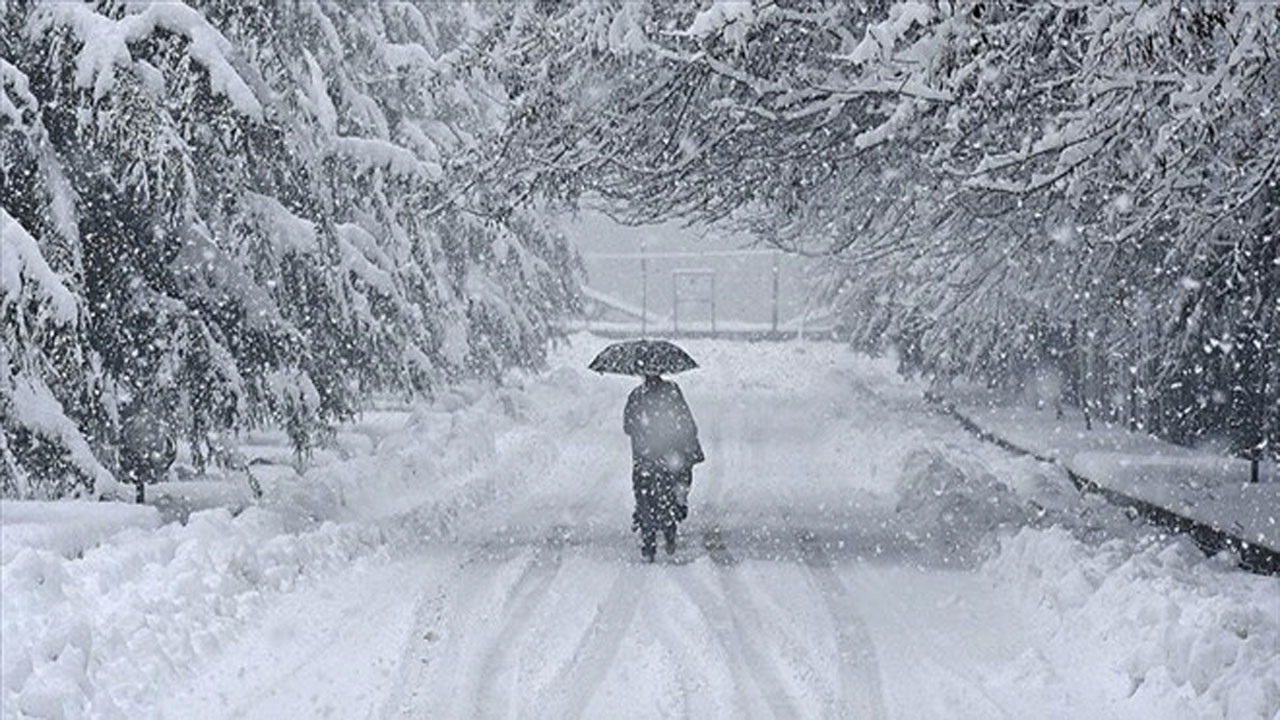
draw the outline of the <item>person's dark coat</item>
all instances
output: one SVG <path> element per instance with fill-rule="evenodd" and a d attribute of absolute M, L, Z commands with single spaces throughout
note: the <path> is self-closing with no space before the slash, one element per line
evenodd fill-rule
<path fill-rule="evenodd" d="M 623 430 L 631 439 L 633 459 L 632 481 L 636 504 L 632 525 L 642 533 L 642 553 L 651 560 L 653 556 L 656 532 L 659 527 L 667 538 L 668 553 L 673 551 L 675 524 L 688 516 L 687 499 L 692 480 L 692 467 L 705 459 L 697 435 L 697 426 L 677 384 L 654 376 L 647 376 L 644 383 L 630 393 L 624 412 Z"/>
<path fill-rule="evenodd" d="M 631 439 L 633 459 L 637 463 L 654 464 L 673 474 L 680 474 L 705 459 L 698 437 L 697 425 L 679 387 L 673 382 L 649 375 L 644 382 L 630 393 L 624 412 L 623 430 Z"/>

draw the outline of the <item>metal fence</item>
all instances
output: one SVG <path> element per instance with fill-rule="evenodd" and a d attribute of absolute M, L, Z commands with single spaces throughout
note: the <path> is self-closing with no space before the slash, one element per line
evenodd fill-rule
<path fill-rule="evenodd" d="M 753 249 L 670 252 L 651 252 L 643 247 L 636 253 L 583 253 L 588 275 L 589 321 L 598 329 L 633 327 L 641 333 L 738 333 L 745 332 L 792 333 L 804 328 L 807 319 L 815 330 L 824 314 L 809 301 L 805 260 L 773 250 Z"/>

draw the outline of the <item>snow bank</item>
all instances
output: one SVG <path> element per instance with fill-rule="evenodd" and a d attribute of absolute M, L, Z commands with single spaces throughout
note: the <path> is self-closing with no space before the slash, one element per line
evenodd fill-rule
<path fill-rule="evenodd" d="M 1246 460 L 1207 453 L 1166 443 L 1152 436 L 1103 423 L 1086 430 L 1080 411 L 1065 407 L 1063 419 L 1047 409 L 1004 405 L 978 395 L 965 398 L 954 410 L 978 428 L 1042 458 L 1050 459 L 1080 476 L 1133 499 L 1142 500 L 1252 544 L 1280 551 L 1280 488 L 1273 465 L 1263 464 L 1259 485 L 1249 483 L 1249 464 Z"/>
<path fill-rule="evenodd" d="M 1079 541 L 1065 528 L 1027 529 L 1002 540 L 1001 551 L 980 570 L 1001 586 L 1016 589 L 1028 613 L 1039 621 L 1041 638 L 1024 658 L 1022 673 L 1069 673 L 1063 684 L 1108 684 L 1116 716 L 1271 720 L 1280 707 L 1280 579 L 1238 572 L 1229 561 L 1205 557 L 1189 540 L 1152 537 L 1142 540 L 1110 540 L 1095 546 Z"/>
<path fill-rule="evenodd" d="M 1225 457 L 1141 456 L 1107 452 L 1082 452 L 1071 458 L 1066 465 L 1073 471 L 1105 487 L 1170 510 L 1184 517 L 1196 520 L 1248 542 L 1280 551 L 1280 484 L 1265 470 L 1259 484 L 1248 483 L 1248 461 Z"/>
<path fill-rule="evenodd" d="M 509 387 L 493 388 L 480 382 L 444 390 L 433 405 L 416 408 L 409 415 L 403 431 L 386 437 L 378 445 L 376 453 L 339 460 L 269 492 L 266 502 L 276 508 L 302 507 L 298 499 L 306 495 L 310 517 L 343 521 L 377 521 L 406 543 L 452 535 L 456 518 L 503 497 L 511 497 L 546 470 L 558 453 L 557 434 L 565 428 L 580 428 L 599 419 L 601 409 L 587 398 L 582 381 L 586 369 L 579 371 L 564 370 L 536 378 L 511 377 Z"/>
<path fill-rule="evenodd" d="M 56 717 L 134 717 L 130 710 L 193 664 L 215 653 L 230 632 L 253 616 L 267 594 L 289 589 L 297 583 L 371 554 L 380 545 L 380 536 L 370 528 L 324 524 L 313 531 L 295 535 L 285 533 L 279 514 L 251 508 L 237 517 L 222 509 L 199 512 L 185 525 L 171 524 L 155 530 L 131 529 L 115 534 L 76 560 L 18 542 L 0 570 L 4 592 L 0 607 L 3 666 L 3 716 Z"/>
<path fill-rule="evenodd" d="M 265 484 L 266 498 L 235 516 L 226 507 L 193 512 L 186 523 L 161 525 L 156 508 L 108 503 L 3 503 L 0 626 L 3 661 L 0 716 L 130 718 L 142 715 L 164 689 L 211 658 L 261 612 L 271 597 L 360 563 L 379 563 L 452 531 L 454 520 L 500 497 L 509 496 L 544 474 L 557 453 L 554 437 L 537 428 L 582 425 L 597 418 L 590 402 L 577 402 L 585 370 L 521 380 L 499 390 L 479 383 L 443 392 L 434 404 L 396 415 L 374 412 L 346 430 L 340 450 L 348 454 L 300 477 L 290 472 Z M 207 489 L 197 483 L 170 483 L 160 489 L 168 496 L 195 489 L 207 500 Z"/>
<path fill-rule="evenodd" d="M 242 511 L 252 503 L 252 492 L 246 482 L 237 482 L 238 477 L 230 476 L 216 479 L 191 479 L 151 484 L 146 489 L 147 506 L 157 509 L 163 522 L 179 521 L 184 522 L 193 514 L 202 510 L 217 508 L 226 508 L 234 514 Z"/>
<path fill-rule="evenodd" d="M 994 547 L 999 531 L 1023 526 L 1033 517 L 1024 498 L 1018 497 L 1009 486 L 999 480 L 984 467 L 979 465 L 961 466 L 955 458 L 935 449 L 920 449 L 909 455 L 903 463 L 900 496 L 895 509 L 904 534 L 924 551 L 926 559 L 945 565 L 970 566 Z"/>
<path fill-rule="evenodd" d="M 160 526 L 160 514 L 152 507 L 109 502 L 0 500 L 0 562 L 8 564 L 20 550 L 29 548 L 43 550 L 67 558 L 73 558 L 98 545 L 105 539 L 129 528 L 153 529 Z"/>

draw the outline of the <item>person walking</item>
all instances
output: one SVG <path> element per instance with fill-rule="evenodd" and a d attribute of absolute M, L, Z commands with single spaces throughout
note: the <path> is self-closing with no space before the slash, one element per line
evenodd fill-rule
<path fill-rule="evenodd" d="M 656 557 L 656 537 L 659 530 L 663 533 L 666 553 L 673 554 L 676 547 L 677 524 L 688 516 L 688 495 L 692 482 L 692 467 L 705 459 L 698 437 L 697 425 L 678 385 L 655 374 L 646 374 L 641 384 L 630 392 L 624 411 L 623 430 L 630 437 L 632 453 L 632 481 L 635 500 L 632 528 L 640 531 L 642 556 L 651 563 Z"/>
<path fill-rule="evenodd" d="M 641 384 L 630 392 L 623 414 L 623 431 L 630 438 L 632 454 L 632 481 L 635 503 L 632 519 L 633 530 L 640 531 L 642 556 L 649 562 L 655 561 L 657 533 L 662 532 L 668 554 L 675 553 L 677 524 L 688 516 L 688 495 L 692 481 L 692 467 L 705 459 L 698 437 L 697 425 L 679 387 L 661 376 L 696 369 L 699 364 L 681 348 L 665 339 L 636 339 L 612 343 L 601 351 L 587 367 L 597 372 L 643 377 Z"/>

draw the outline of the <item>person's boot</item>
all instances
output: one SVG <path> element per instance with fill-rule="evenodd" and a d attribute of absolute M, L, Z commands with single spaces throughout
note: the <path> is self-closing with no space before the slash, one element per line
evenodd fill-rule
<path fill-rule="evenodd" d="M 664 532 L 665 550 L 668 555 L 674 554 L 676 547 L 676 543 L 677 529 L 675 525 L 670 525 L 664 528 Z"/>
<path fill-rule="evenodd" d="M 652 529 L 646 528 L 643 533 L 641 550 L 644 560 L 651 563 L 655 561 L 656 553 L 656 540 L 655 533 Z"/>

